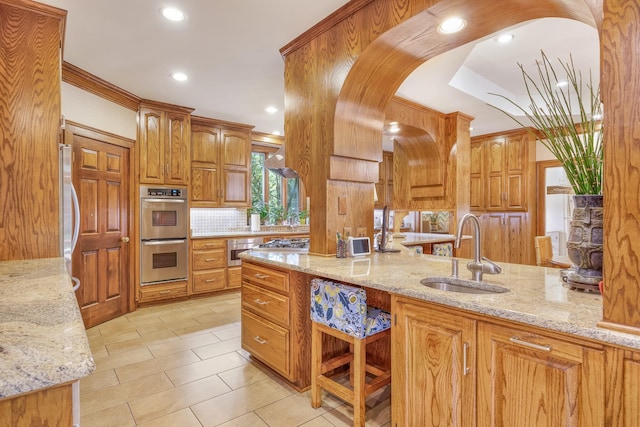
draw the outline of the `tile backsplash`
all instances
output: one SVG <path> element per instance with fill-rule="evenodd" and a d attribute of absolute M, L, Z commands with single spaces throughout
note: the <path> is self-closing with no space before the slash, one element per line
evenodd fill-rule
<path fill-rule="evenodd" d="M 240 228 L 246 228 L 247 224 L 247 209 L 223 208 L 218 209 L 196 208 L 190 208 L 190 226 L 193 234 L 198 234 L 217 233 L 230 231 L 234 231 Z"/>

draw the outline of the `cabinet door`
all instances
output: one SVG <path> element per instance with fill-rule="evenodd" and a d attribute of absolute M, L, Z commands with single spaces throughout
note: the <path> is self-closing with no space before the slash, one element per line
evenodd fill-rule
<path fill-rule="evenodd" d="M 392 308 L 395 323 L 392 332 L 392 417 L 395 426 L 462 426 L 466 427 L 475 425 L 475 379 L 476 373 L 473 365 L 475 358 L 475 322 L 476 321 L 434 309 L 428 304 L 394 296 Z"/>
<path fill-rule="evenodd" d="M 526 171 L 528 159 L 528 146 L 529 140 L 526 134 L 524 135 L 512 136 L 507 138 L 505 153 L 507 166 L 506 171 L 505 185 L 506 201 L 506 209 L 517 210 L 523 210 L 527 208 L 526 197 L 527 188 L 526 185 Z"/>
<path fill-rule="evenodd" d="M 523 213 L 506 213 L 504 216 L 504 240 L 503 244 L 504 250 L 504 257 L 503 261 L 511 263 L 526 264 L 530 263 L 529 257 L 531 252 L 528 247 L 533 244 L 533 239 L 528 234 L 526 223 L 527 219 L 527 215 Z"/>
<path fill-rule="evenodd" d="M 539 427 L 578 426 L 583 427 L 604 426 L 605 381 L 604 368 L 604 351 L 546 336 L 533 334 L 525 331 L 480 322 L 478 326 L 478 365 L 477 420 L 478 426 L 507 427 L 517 426 L 522 427 L 532 426 Z"/>
<path fill-rule="evenodd" d="M 630 357 L 626 357 L 623 363 L 623 407 L 624 427 L 630 427 L 637 426 L 640 415 L 640 353 L 632 353 Z"/>
<path fill-rule="evenodd" d="M 250 207 L 251 203 L 250 185 L 251 173 L 251 138 L 249 132 L 241 132 L 237 131 L 223 130 L 222 133 L 222 178 L 222 202 L 223 206 L 232 207 Z"/>
<path fill-rule="evenodd" d="M 505 185 L 504 181 L 505 177 L 505 170 L 504 137 L 496 137 L 485 142 L 485 164 L 486 186 L 486 210 L 502 210 L 505 205 L 505 195 L 504 191 Z"/>
<path fill-rule="evenodd" d="M 197 125 L 192 125 L 191 134 L 191 159 L 192 165 L 196 165 L 202 167 L 213 168 L 217 168 L 220 166 L 219 161 L 220 129 L 209 126 Z"/>
<path fill-rule="evenodd" d="M 161 126 L 162 122 L 162 112 L 154 109 L 146 108 L 141 108 L 139 114 L 139 154 L 140 176 L 140 183 L 149 184 L 164 184 L 164 150 L 163 141 L 164 137 Z"/>
<path fill-rule="evenodd" d="M 484 187 L 483 164 L 483 142 L 471 143 L 470 168 L 470 210 L 480 210 L 484 208 Z"/>
<path fill-rule="evenodd" d="M 507 250 L 505 246 L 505 224 L 504 226 L 505 216 L 503 213 L 488 213 L 482 215 L 481 227 L 482 251 L 482 255 L 496 262 L 505 262 Z"/>
<path fill-rule="evenodd" d="M 191 172 L 190 192 L 191 206 L 209 207 L 220 207 L 220 198 L 219 171 L 214 168 L 209 168 L 193 167 L 192 165 Z"/>
<path fill-rule="evenodd" d="M 189 159 L 190 133 L 190 115 L 185 113 L 167 112 L 166 115 L 165 152 L 165 184 L 180 185 L 187 185 L 190 167 Z"/>

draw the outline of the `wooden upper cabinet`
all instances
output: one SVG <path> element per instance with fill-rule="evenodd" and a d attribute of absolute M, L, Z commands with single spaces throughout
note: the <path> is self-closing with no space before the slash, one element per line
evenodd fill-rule
<path fill-rule="evenodd" d="M 250 207 L 251 203 L 250 183 L 251 173 L 251 127 L 241 128 L 227 128 L 229 123 L 198 117 L 192 121 L 191 140 L 191 179 L 190 198 L 192 206 L 203 207 Z"/>
<path fill-rule="evenodd" d="M 173 185 L 187 185 L 189 180 L 190 118 L 190 109 L 178 107 L 174 110 L 169 109 L 168 105 L 151 103 L 142 103 L 139 112 L 139 139 L 140 184 Z"/>
<path fill-rule="evenodd" d="M 0 68 L 0 85 L 2 94 L 0 98 L 0 121 L 2 152 L 0 156 L 0 182 L 2 202 L 2 212 L 0 216 L 0 260 L 11 260 L 56 257 L 60 257 L 59 172 L 59 152 L 61 113 L 61 43 L 65 25 L 66 12 L 37 2 L 12 0 L 8 2 L 0 1 L 0 27 L 2 31 L 0 38 L 1 63 Z"/>
<path fill-rule="evenodd" d="M 477 426 L 482 427 L 534 426 L 538 427 L 575 426 L 588 427 L 605 425 L 605 351 L 600 348 L 583 345 L 554 337 L 487 323 L 478 322 Z"/>
<path fill-rule="evenodd" d="M 524 211 L 528 209 L 529 191 L 533 191 L 532 184 L 527 183 L 532 172 L 530 162 L 535 161 L 532 151 L 535 147 L 533 139 L 527 131 L 520 131 L 506 134 L 475 138 L 471 145 L 471 209 L 491 211 Z"/>
<path fill-rule="evenodd" d="M 393 333 L 392 366 L 392 417 L 395 426 L 450 426 L 471 427 L 475 426 L 475 380 L 476 376 L 475 361 L 476 321 L 448 311 L 434 309 L 432 304 L 394 296 L 392 300 L 392 313 L 395 320 Z"/>

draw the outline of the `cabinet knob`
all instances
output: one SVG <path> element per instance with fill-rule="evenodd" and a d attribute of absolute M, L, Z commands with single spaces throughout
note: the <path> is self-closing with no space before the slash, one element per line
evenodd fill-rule
<path fill-rule="evenodd" d="M 123 236 L 125 237 L 121 237 L 120 241 L 124 243 L 129 243 L 130 239 L 128 236 Z"/>

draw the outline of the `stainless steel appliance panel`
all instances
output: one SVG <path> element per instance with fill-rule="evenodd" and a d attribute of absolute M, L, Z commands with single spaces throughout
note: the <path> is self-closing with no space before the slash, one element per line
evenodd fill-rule
<path fill-rule="evenodd" d="M 247 250 L 257 247 L 264 242 L 264 238 L 244 238 L 240 239 L 231 239 L 227 241 L 227 253 L 228 251 L 227 264 L 229 266 L 236 266 L 241 265 L 241 259 L 239 258 L 239 254 Z"/>
<path fill-rule="evenodd" d="M 141 285 L 160 282 L 180 280 L 186 280 L 188 273 L 188 267 L 187 263 L 188 253 L 188 248 L 187 239 L 173 239 L 169 240 L 150 240 L 141 242 Z"/>
<path fill-rule="evenodd" d="M 140 189 L 141 193 L 141 240 L 185 238 L 188 236 L 188 219 L 189 213 L 187 199 L 187 190 L 183 188 L 151 187 L 142 186 Z"/>
<path fill-rule="evenodd" d="M 72 149 L 71 145 L 65 144 L 60 144 L 59 148 L 60 154 L 60 184 L 61 189 L 60 198 L 60 219 L 61 253 L 64 258 L 69 273 L 72 277 L 74 291 L 78 290 L 80 286 L 80 280 L 72 275 L 72 254 L 75 248 L 79 234 L 79 220 L 80 216 L 78 198 L 72 180 Z"/>

